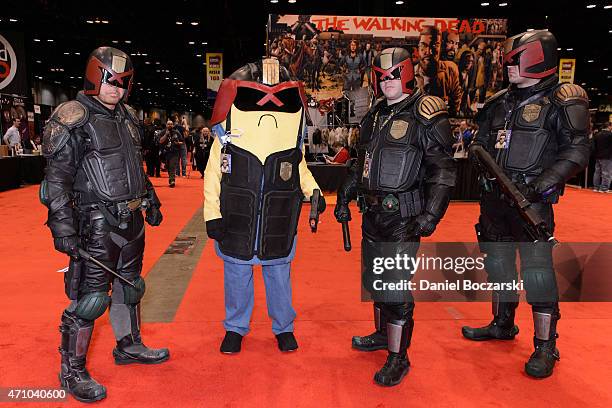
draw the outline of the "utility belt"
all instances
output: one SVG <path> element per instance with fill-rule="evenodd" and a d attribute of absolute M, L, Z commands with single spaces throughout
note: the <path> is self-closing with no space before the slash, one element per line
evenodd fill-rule
<path fill-rule="evenodd" d="M 145 210 L 149 207 L 149 200 L 146 198 L 137 198 L 135 199 L 118 202 L 100 202 L 84 204 L 78 206 L 79 210 L 85 212 L 95 210 L 99 210 L 103 215 L 109 224 L 120 229 L 126 229 L 133 212 Z"/>
<path fill-rule="evenodd" d="M 389 193 L 377 191 L 366 191 L 358 195 L 358 203 L 361 212 L 369 211 L 383 213 L 394 213 L 399 211 L 402 218 L 408 218 L 416 216 L 422 212 L 424 205 L 424 200 L 422 191 L 418 189 L 409 191 L 396 193 Z"/>

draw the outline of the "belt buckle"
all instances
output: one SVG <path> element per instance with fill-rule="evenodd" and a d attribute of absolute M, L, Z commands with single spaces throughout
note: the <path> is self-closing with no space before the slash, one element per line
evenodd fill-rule
<path fill-rule="evenodd" d="M 127 207 L 130 211 L 134 211 L 138 210 L 141 206 L 142 202 L 142 199 L 138 198 L 139 199 L 130 200 L 132 201 L 127 202 Z"/>
<path fill-rule="evenodd" d="M 382 206 L 385 212 L 395 212 L 399 210 L 399 201 L 396 196 L 392 194 L 387 194 L 382 201 Z"/>

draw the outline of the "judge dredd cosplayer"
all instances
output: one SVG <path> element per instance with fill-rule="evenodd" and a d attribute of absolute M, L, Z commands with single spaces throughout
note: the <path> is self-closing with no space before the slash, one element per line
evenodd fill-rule
<path fill-rule="evenodd" d="M 319 188 L 307 167 L 303 151 L 303 134 L 307 111 L 302 83 L 292 79 L 286 69 L 280 66 L 276 59 L 271 58 L 245 65 L 222 82 L 215 104 L 212 119 L 214 138 L 206 170 L 204 215 L 208 236 L 216 241 L 215 247 L 218 255 L 223 259 L 226 315 L 224 322 L 226 333 L 220 351 L 228 354 L 240 352 L 242 339 L 249 331 L 250 319 L 254 303 L 253 280 L 253 265 L 261 264 L 266 290 L 268 313 L 272 320 L 272 330 L 276 337 L 280 351 L 294 351 L 299 347 L 293 333 L 296 314 L 292 306 L 290 269 L 295 250 L 297 228 L 303 196 L 311 198 Z M 320 213 L 325 209 L 325 202 L 322 197 L 315 206 Z"/>
<path fill-rule="evenodd" d="M 372 82 L 377 95 L 382 95 L 362 120 L 357 161 L 338 192 L 335 216 L 339 223 L 351 220 L 348 202 L 357 198 L 363 215 L 361 248 L 364 267 L 361 282 L 374 300 L 374 319 L 376 331 L 370 335 L 353 337 L 352 346 L 361 351 L 388 350 L 387 362 L 374 376 L 375 382 L 386 387 L 399 384 L 408 371 L 410 364 L 407 355 L 414 324 L 413 316 L 414 300 L 409 290 L 398 292 L 377 292 L 373 286 L 372 273 L 366 269 L 373 258 L 380 255 L 381 246 L 393 247 L 384 256 L 415 256 L 421 236 L 430 236 L 446 211 L 455 182 L 456 170 L 451 152 L 452 140 L 446 105 L 442 99 L 434 96 L 427 96 L 414 86 L 414 72 L 408 51 L 402 48 L 384 49 L 374 60 Z M 385 280 L 396 281 L 412 278 L 399 272 L 386 271 Z"/>
<path fill-rule="evenodd" d="M 150 349 L 143 344 L 140 333 L 140 303 L 145 291 L 145 283 L 141 275 L 145 239 L 144 220 L 154 227 L 162 222 L 161 204 L 150 181 L 143 171 L 141 152 L 141 135 L 136 111 L 125 103 L 132 85 L 133 69 L 129 56 L 116 48 L 102 47 L 93 51 L 87 62 L 84 88 L 74 100 L 63 103 L 54 111 L 44 130 L 42 150 L 47 160 L 46 176 L 40 186 L 40 200 L 48 209 L 47 224 L 52 232 L 55 249 L 70 256 L 69 268 L 65 275 L 65 290 L 71 302 L 61 316 L 61 368 L 59 376 L 61 385 L 79 401 L 90 402 L 106 398 L 106 388 L 92 378 L 86 368 L 86 359 L 95 321 L 110 306 L 110 320 L 117 344 L 113 351 L 116 364 L 142 363 L 149 364 L 161 363 L 169 358 L 168 349 Z M 111 275 L 95 261 L 116 272 L 123 280 Z M 112 296 L 107 295 L 112 285 Z M 141 211 L 146 210 L 146 219 Z"/>
<path fill-rule="evenodd" d="M 559 84 L 557 70 L 557 43 L 553 34 L 545 30 L 535 30 L 508 38 L 504 45 L 504 64 L 511 85 L 490 98 L 478 115 L 479 132 L 474 142 L 486 149 L 546 223 L 551 234 L 554 228 L 553 204 L 558 202 L 567 181 L 586 166 L 589 154 L 588 133 L 589 120 L 587 94 L 581 87 L 571 84 Z M 534 327 L 534 351 L 525 366 L 525 372 L 532 377 L 541 378 L 551 375 L 560 355 L 556 346 L 557 322 L 560 318 L 557 285 L 552 256 L 552 244 L 530 229 L 517 210 L 504 195 L 495 181 L 483 174 L 481 178 L 482 190 L 480 206 L 481 212 L 476 229 L 481 249 L 486 254 L 485 267 L 490 282 L 511 282 L 517 279 L 516 258 L 517 247 L 520 254 L 520 268 L 527 299 L 532 308 Z M 471 340 L 512 340 L 520 332 L 514 321 L 519 295 L 514 291 L 493 292 L 492 306 L 493 320 L 486 326 L 477 328 L 463 327 L 462 335 Z"/>

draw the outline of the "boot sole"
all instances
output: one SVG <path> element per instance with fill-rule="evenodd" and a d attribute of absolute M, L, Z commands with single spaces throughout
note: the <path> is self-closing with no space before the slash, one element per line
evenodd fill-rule
<path fill-rule="evenodd" d="M 158 360 L 147 361 L 143 361 L 135 359 L 123 359 L 115 357 L 115 364 L 118 365 L 141 364 L 144 365 L 151 365 L 160 364 L 170 359 L 170 355 L 168 355 Z"/>
<path fill-rule="evenodd" d="M 537 379 L 542 379 L 550 377 L 553 373 L 553 371 L 549 372 L 551 373 L 538 374 L 531 372 L 525 366 L 525 372 L 529 377 Z"/>
<path fill-rule="evenodd" d="M 84 399 L 77 396 L 71 392 L 69 388 L 65 385 L 61 377 L 61 375 L 58 375 L 58 376 L 60 383 L 60 387 L 73 397 L 75 399 L 80 402 L 87 403 L 91 403 L 99 401 L 105 399 L 107 396 L 106 392 L 103 394 L 93 399 Z"/>
<path fill-rule="evenodd" d="M 352 344 L 352 348 L 359 351 L 365 352 L 369 352 L 383 350 L 387 350 L 388 346 L 386 345 L 377 346 L 369 347 L 357 346 L 359 345 Z"/>

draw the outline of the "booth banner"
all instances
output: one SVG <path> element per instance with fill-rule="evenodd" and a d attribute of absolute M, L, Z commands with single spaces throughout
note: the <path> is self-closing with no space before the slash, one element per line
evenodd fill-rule
<path fill-rule="evenodd" d="M 223 79 L 223 53 L 206 53 L 206 61 L 207 83 L 207 89 L 208 99 L 214 99 L 217 93 Z"/>
<path fill-rule="evenodd" d="M 559 83 L 574 83 L 575 70 L 576 66 L 576 59 L 560 59 L 559 68 Z"/>
<path fill-rule="evenodd" d="M 24 96 L 28 94 L 27 83 L 27 76 L 23 34 L 11 32 L 0 32 L 0 93 Z"/>
<path fill-rule="evenodd" d="M 268 26 L 268 54 L 279 59 L 292 75 L 304 81 L 311 106 L 316 107 L 320 101 L 333 99 L 346 105 L 347 98 L 349 106 L 336 109 L 331 113 L 333 125 L 357 123 L 366 112 L 372 99 L 371 68 L 375 56 L 387 47 L 402 47 L 409 51 L 415 70 L 415 85 L 426 93 L 443 98 L 446 102 L 451 116 L 471 118 L 488 97 L 501 89 L 503 80 L 502 61 L 502 45 L 507 33 L 507 19 L 386 17 L 311 15 L 270 15 Z"/>

